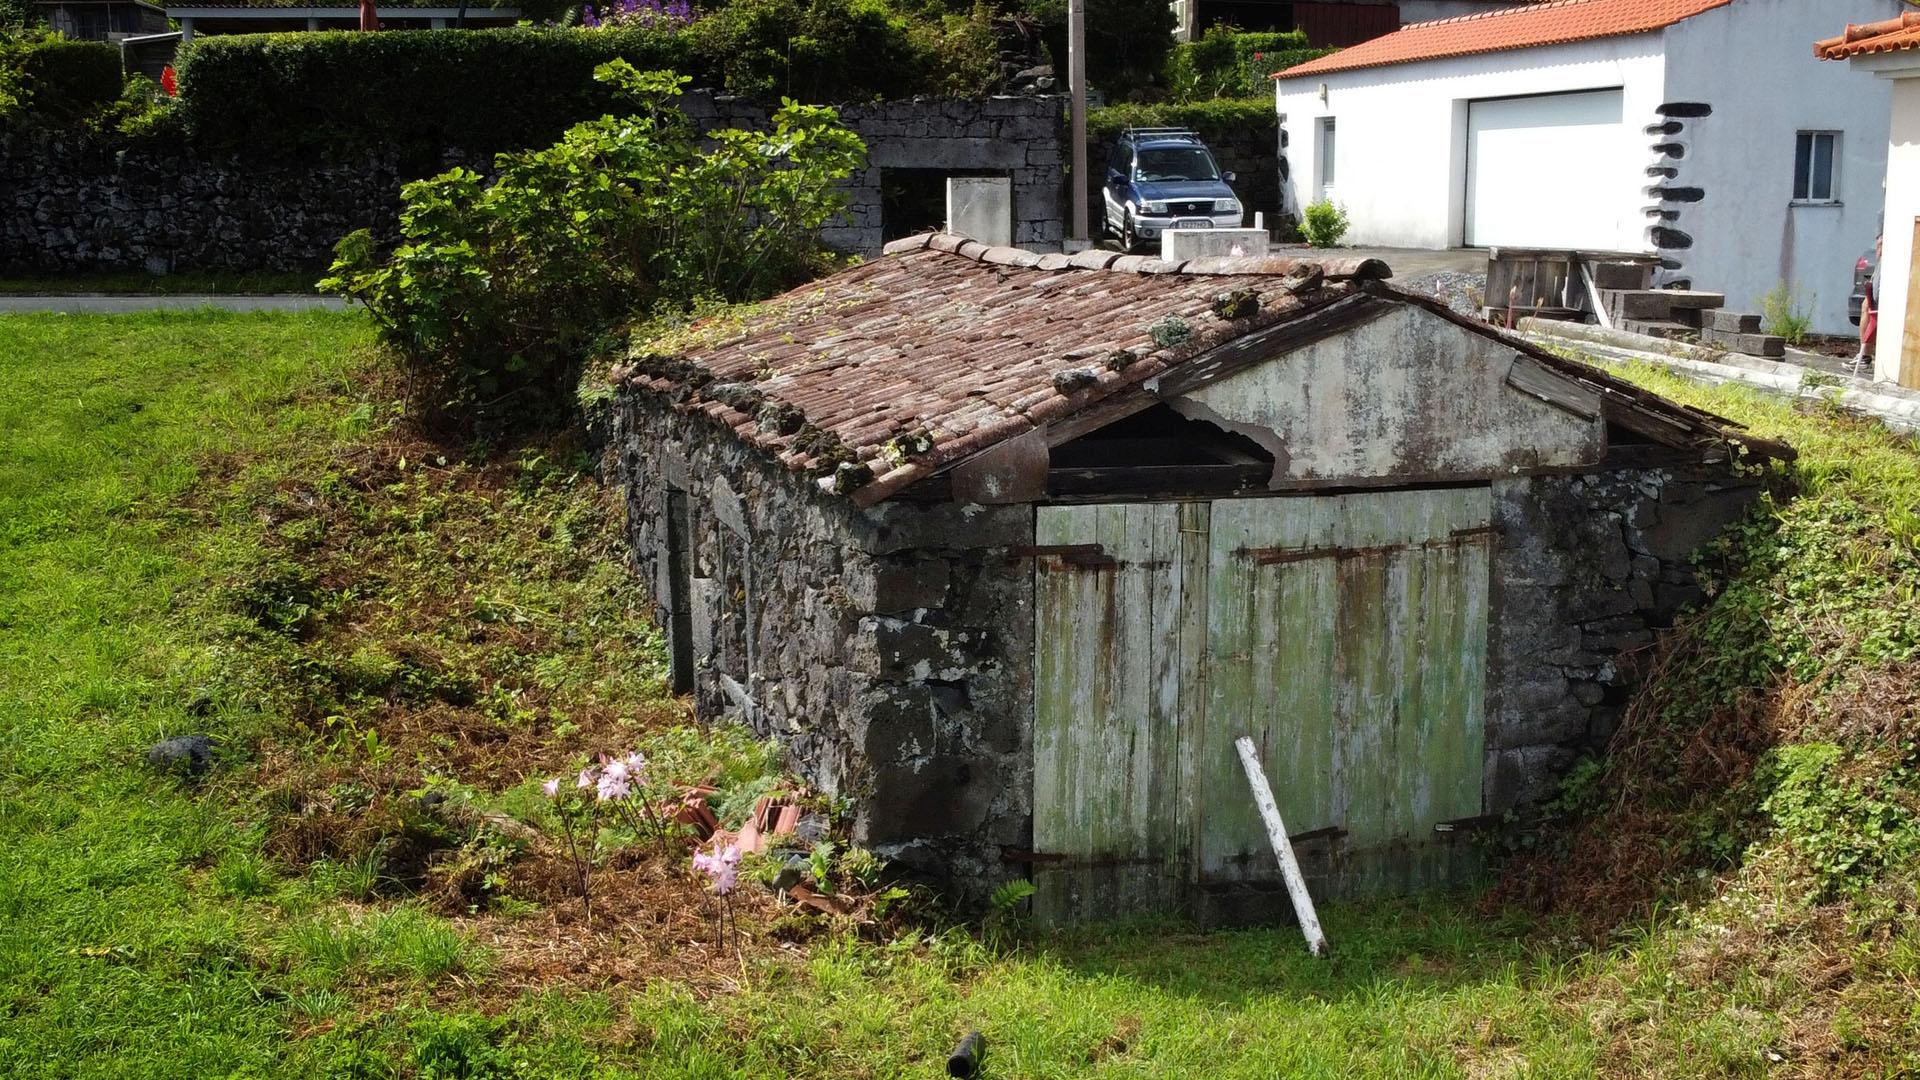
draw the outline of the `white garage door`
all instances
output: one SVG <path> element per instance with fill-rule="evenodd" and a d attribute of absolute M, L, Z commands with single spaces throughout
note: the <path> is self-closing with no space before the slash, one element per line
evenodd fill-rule
<path fill-rule="evenodd" d="M 1469 103 L 1465 235 L 1467 245 L 1635 250 L 1642 247 L 1633 215 L 1635 178 L 1647 159 L 1645 138 L 1637 153 L 1623 123 L 1622 91 L 1612 90 L 1483 100 Z"/>

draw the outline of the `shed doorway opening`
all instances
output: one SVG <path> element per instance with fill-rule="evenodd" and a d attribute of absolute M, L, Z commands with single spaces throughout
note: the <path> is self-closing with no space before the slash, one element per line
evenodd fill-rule
<path fill-rule="evenodd" d="M 1475 487 L 1187 502 L 1040 507 L 1036 515 L 1034 869 L 1036 915 L 1060 923 L 1161 911 L 1234 919 L 1244 910 L 1283 910 L 1278 870 L 1233 749 L 1239 735 L 1255 739 L 1289 828 L 1318 897 L 1353 897 L 1459 883 L 1478 866 L 1472 849 L 1438 828 L 1481 815 L 1491 532 L 1490 489 Z"/>

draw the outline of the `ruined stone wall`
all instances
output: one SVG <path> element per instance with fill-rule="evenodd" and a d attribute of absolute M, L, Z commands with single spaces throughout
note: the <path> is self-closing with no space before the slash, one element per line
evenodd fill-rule
<path fill-rule="evenodd" d="M 840 107 L 841 117 L 867 142 L 869 163 L 846 184 L 850 199 L 848 221 L 825 231 L 828 242 L 841 250 L 876 255 L 886 239 L 882 217 L 883 190 L 888 169 L 942 170 L 977 175 L 988 173 L 1006 175 L 1013 185 L 1014 246 L 1058 251 L 1064 237 L 1063 178 L 1066 148 L 1063 99 L 1056 96 L 1005 96 L 978 100 L 909 100 Z M 767 110 L 737 99 L 698 94 L 686 98 L 688 113 L 708 128 L 764 126 Z"/>
<path fill-rule="evenodd" d="M 673 413 L 656 397 L 635 393 L 617 399 L 610 433 L 617 478 L 625 487 L 635 568 L 654 588 L 661 626 L 668 626 L 667 508 L 669 487 L 687 492 L 696 704 L 704 716 L 734 714 L 786 746 L 791 766 L 821 791 L 853 799 L 855 839 L 910 874 L 941 886 L 956 904 L 979 904 L 986 890 L 1014 875 L 1001 860 L 1002 846 L 1025 847 L 1031 826 L 1031 573 L 1005 549 L 1032 543 L 1032 509 L 886 504 L 864 511 L 812 491 L 810 482 L 765 460 L 702 417 Z"/>
<path fill-rule="evenodd" d="M 1759 492 L 1759 481 L 1735 477 L 1724 467 L 1638 469 L 1581 476 L 1533 476 L 1497 480 L 1493 486 L 1495 539 L 1489 664 L 1487 810 L 1494 814 L 1550 795 L 1568 766 L 1582 753 L 1602 749 L 1614 731 L 1633 685 L 1622 655 L 1651 646 L 1655 631 L 1672 625 L 1678 611 L 1702 598 L 1691 557 L 1720 531 L 1742 517 Z"/>
<path fill-rule="evenodd" d="M 437 161 L 407 163 L 392 154 L 369 154 L 349 160 L 276 164 L 204 157 L 177 143 L 142 143 L 130 146 L 100 136 L 0 134 L 0 271 L 31 272 L 234 270 L 305 270 L 325 267 L 340 235 L 367 227 L 385 244 L 397 239 L 400 185 L 458 164 L 485 171 L 491 158 L 450 151 Z M 850 203 L 846 222 L 826 229 L 827 242 L 847 252 L 876 256 L 883 243 L 881 207 L 886 168 L 1004 173 L 1013 180 L 1016 245 L 1059 248 L 1062 237 L 1062 113 L 1058 97 L 1000 97 L 981 100 L 917 100 L 845 107 L 841 115 L 868 143 L 871 164 L 846 182 Z M 768 111 L 749 102 L 695 92 L 682 99 L 685 110 L 704 128 L 765 125 Z"/>

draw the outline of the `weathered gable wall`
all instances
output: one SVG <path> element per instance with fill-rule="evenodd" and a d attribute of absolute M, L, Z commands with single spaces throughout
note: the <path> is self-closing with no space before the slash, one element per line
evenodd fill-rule
<path fill-rule="evenodd" d="M 1170 403 L 1181 414 L 1219 424 L 1250 438 L 1276 456 L 1273 483 L 1394 480 L 1401 483 L 1501 475 L 1513 470 L 1597 464 L 1605 449 L 1605 428 L 1596 394 L 1562 379 L 1493 337 L 1473 332 L 1418 307 L 1402 304 L 1371 320 L 1200 388 Z M 1552 404 L 1537 395 L 1543 388 L 1571 407 Z"/>
<path fill-rule="evenodd" d="M 670 597 L 666 562 L 668 489 L 687 492 L 696 704 L 703 715 L 740 714 L 757 732 L 781 740 L 794 769 L 823 792 L 853 799 L 856 839 L 917 877 L 942 884 L 961 905 L 979 903 L 987 889 L 1015 874 L 1001 860 L 1002 847 L 1025 847 L 1031 821 L 1031 570 L 1007 549 L 1032 544 L 1032 509 L 883 504 L 865 512 L 813 492 L 810 482 L 773 465 L 704 419 L 673 412 L 652 395 L 627 394 L 615 403 L 611 445 L 619 481 L 625 486 L 636 570 L 655 587 L 658 608 Z"/>

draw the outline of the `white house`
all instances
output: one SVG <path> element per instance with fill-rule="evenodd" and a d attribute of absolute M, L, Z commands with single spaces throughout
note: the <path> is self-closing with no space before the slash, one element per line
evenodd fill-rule
<path fill-rule="evenodd" d="M 1909 328 L 1913 281 L 1912 267 L 1920 239 L 1920 14 L 1908 13 L 1890 21 L 1849 26 L 1845 35 L 1816 43 L 1815 54 L 1824 60 L 1847 60 L 1853 70 L 1871 73 L 1891 81 L 1891 124 L 1885 176 L 1885 245 L 1879 271 L 1880 321 L 1875 377 L 1920 389 L 1920 318 Z"/>
<path fill-rule="evenodd" d="M 1350 243 L 1421 248 L 1511 246 L 1659 253 L 1664 260 L 1661 281 L 1726 292 L 1731 307 L 1758 311 L 1762 296 L 1786 282 L 1812 312 L 1815 331 L 1847 334 L 1852 269 L 1879 229 L 1890 89 L 1884 81 L 1809 57 L 1806 42 L 1832 30 L 1831 0 L 1558 0 L 1552 2 L 1414 25 L 1276 75 L 1290 207 L 1328 197 L 1346 208 L 1353 222 Z M 1855 0 L 1866 14 L 1897 15 L 1901 0 Z"/>

